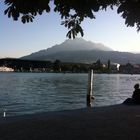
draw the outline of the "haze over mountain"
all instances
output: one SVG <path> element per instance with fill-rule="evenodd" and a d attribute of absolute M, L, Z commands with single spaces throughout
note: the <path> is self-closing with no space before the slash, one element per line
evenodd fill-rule
<path fill-rule="evenodd" d="M 93 50 L 108 51 L 112 51 L 112 49 L 111 49 L 108 47 L 107 47 L 100 43 L 94 43 L 90 41 L 87 41 L 81 38 L 77 38 L 73 40 L 71 40 L 69 39 L 63 42 L 62 44 L 53 46 L 53 47 L 47 49 L 47 54 L 50 54 L 63 51 L 84 51 Z"/>
<path fill-rule="evenodd" d="M 100 43 L 94 43 L 90 41 L 87 41 L 81 38 L 77 38 L 73 40 L 66 40 L 62 43 L 58 45 L 53 46 L 50 48 L 33 53 L 27 56 L 21 57 L 22 59 L 41 60 L 50 60 L 54 61 L 54 60 L 58 59 L 64 62 L 75 62 L 88 63 L 92 63 L 98 60 L 99 58 L 102 62 L 106 62 L 110 59 L 112 62 L 117 63 L 128 63 L 126 62 L 139 63 L 140 61 L 140 54 L 136 54 L 124 52 L 120 52 L 114 51 L 110 48 Z"/>
<path fill-rule="evenodd" d="M 94 43 L 90 41 L 87 41 L 81 38 L 75 38 L 77 39 L 71 40 L 69 39 L 64 41 L 64 42 L 58 45 L 53 46 L 47 49 L 41 50 L 37 52 L 31 54 L 27 56 L 22 57 L 22 58 L 29 59 L 47 59 L 43 57 L 47 56 L 46 57 L 49 55 L 55 54 L 59 52 L 59 53 L 61 52 L 80 51 L 90 51 L 94 50 L 98 51 L 96 50 L 101 51 L 114 51 L 111 48 L 107 47 L 104 45 L 100 43 Z"/>

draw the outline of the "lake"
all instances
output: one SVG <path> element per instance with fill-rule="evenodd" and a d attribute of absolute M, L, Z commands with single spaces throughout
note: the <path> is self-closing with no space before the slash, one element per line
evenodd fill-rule
<path fill-rule="evenodd" d="M 14 116 L 19 115 L 36 113 L 52 111 L 67 110 L 82 108 L 86 108 L 86 100 L 88 81 L 88 74 L 80 74 L 74 73 L 76 74 L 66 73 L 67 74 L 59 73 L 0 73 L 0 116 L 2 116 L 4 111 L 6 112 L 6 116 Z M 131 97 L 133 90 L 134 84 L 140 82 L 140 75 L 134 75 L 112 74 L 94 74 L 93 91 L 95 98 L 94 103 L 93 101 L 93 106 L 103 106 L 117 104 L 122 103 L 126 98 Z"/>

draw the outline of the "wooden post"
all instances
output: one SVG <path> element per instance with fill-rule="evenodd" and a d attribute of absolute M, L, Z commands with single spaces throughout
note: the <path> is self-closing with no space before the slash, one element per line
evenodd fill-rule
<path fill-rule="evenodd" d="M 4 109 L 3 116 L 4 117 L 6 117 L 6 109 Z"/>
<path fill-rule="evenodd" d="M 90 107 L 92 106 L 92 100 L 94 99 L 93 94 L 93 70 L 92 68 L 89 72 L 88 77 L 88 86 L 87 99 L 87 106 Z"/>
<path fill-rule="evenodd" d="M 6 112 L 4 110 L 3 117 L 6 117 Z"/>

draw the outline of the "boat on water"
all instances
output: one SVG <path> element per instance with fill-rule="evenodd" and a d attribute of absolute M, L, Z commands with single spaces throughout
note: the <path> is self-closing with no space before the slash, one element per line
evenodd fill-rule
<path fill-rule="evenodd" d="M 4 66 L 0 66 L 0 72 L 14 72 L 14 69 L 9 67 Z"/>

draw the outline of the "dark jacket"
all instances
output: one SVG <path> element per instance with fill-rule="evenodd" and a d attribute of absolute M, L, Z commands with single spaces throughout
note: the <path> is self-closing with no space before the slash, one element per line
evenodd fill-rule
<path fill-rule="evenodd" d="M 136 89 L 133 93 L 132 98 L 136 104 L 137 103 L 140 104 L 140 89 Z"/>

